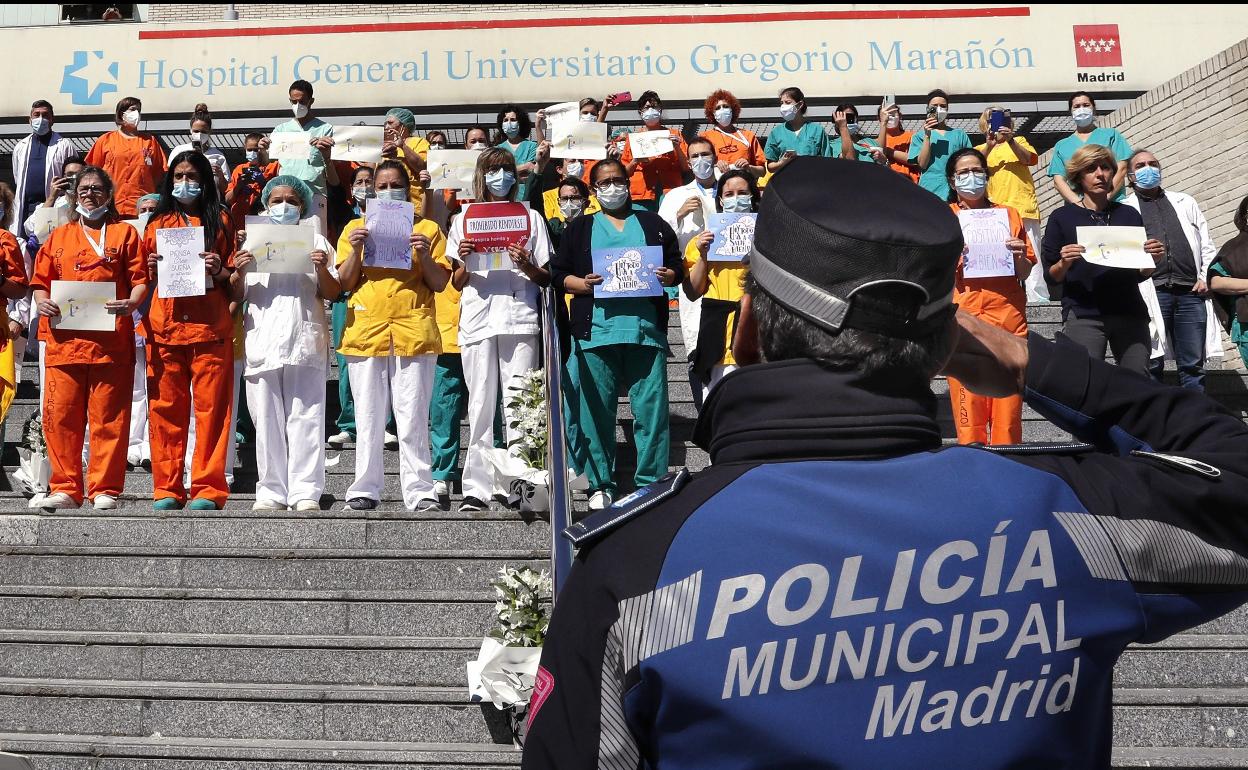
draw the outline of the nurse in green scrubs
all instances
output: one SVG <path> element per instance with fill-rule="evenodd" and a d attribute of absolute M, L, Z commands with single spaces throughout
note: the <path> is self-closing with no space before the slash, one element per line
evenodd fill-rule
<path fill-rule="evenodd" d="M 659 216 L 631 205 L 627 172 L 619 161 L 610 158 L 594 165 L 590 182 L 603 210 L 592 216 L 580 216 L 567 227 L 555 258 L 550 264 L 553 284 L 572 296 L 569 319 L 572 342 L 568 368 L 572 397 L 567 405 L 569 423 L 576 421 L 583 433 L 571 453 L 575 465 L 589 477 L 590 509 L 607 508 L 615 498 L 615 429 L 618 391 L 627 390 L 633 413 L 637 465 L 634 480 L 638 487 L 653 483 L 667 472 L 670 444 L 667 375 L 667 304 L 665 296 L 634 298 L 611 298 L 600 293 L 604 278 L 593 271 L 593 250 L 640 246 L 660 246 L 664 265 L 654 271 L 663 287 L 679 285 L 684 273 L 676 233 Z"/>
<path fill-rule="evenodd" d="M 802 156 L 828 156 L 830 140 L 820 124 L 806 121 L 805 115 L 807 108 L 802 91 L 794 86 L 781 91 L 779 111 L 785 122 L 769 131 L 764 152 L 768 172 L 775 173 L 795 157 Z"/>
<path fill-rule="evenodd" d="M 532 123 L 527 113 L 522 109 L 514 105 L 507 105 L 497 114 L 496 121 L 497 135 L 496 146 L 511 152 L 515 159 L 519 184 L 515 199 L 519 201 L 527 201 L 532 187 L 538 180 L 536 169 L 537 143 L 529 138 L 532 131 Z"/>

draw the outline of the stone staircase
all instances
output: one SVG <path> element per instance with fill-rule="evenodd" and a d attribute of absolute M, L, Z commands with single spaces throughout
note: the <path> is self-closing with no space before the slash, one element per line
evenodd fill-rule
<path fill-rule="evenodd" d="M 342 511 L 341 496 L 351 481 L 353 451 L 331 452 L 326 504 L 334 497 L 334 509 L 312 514 L 251 512 L 255 465 L 244 448 L 233 495 L 225 511 L 155 513 L 150 508 L 151 476 L 131 473 L 121 509 L 103 516 L 86 509 L 50 515 L 28 510 L 17 492 L 0 490 L 0 749 L 25 754 L 37 770 L 278 770 L 515 767 L 519 762 L 500 712 L 467 701 L 463 672 L 491 621 L 490 579 L 503 564 L 544 566 L 549 549 L 550 525 L 509 512 L 416 514 L 402 509 L 397 486 L 397 452 L 386 452 L 386 499 L 378 511 Z M 1118 667 L 1115 697 L 1116 767 L 1248 767 L 1248 612 L 1238 612 L 1162 644 L 1131 649 Z M 679 329 L 672 327 L 673 465 L 706 466 L 706 454 L 689 443 L 695 414 L 685 377 Z M 1248 392 L 1238 372 L 1211 372 L 1210 391 L 1243 416 Z M 15 441 L 26 415 L 37 406 L 33 364 L 27 364 L 27 377 L 8 421 L 6 438 Z M 623 406 L 619 434 L 621 475 L 632 478 L 631 412 Z M 1027 440 L 1068 438 L 1029 410 L 1025 414 Z M 1057 324 L 1056 308 L 1042 305 L 1030 311 L 1034 329 L 1050 334 Z M 946 436 L 952 436 L 947 402 L 942 405 Z M 17 461 L 11 448 L 2 456 L 6 471 Z"/>

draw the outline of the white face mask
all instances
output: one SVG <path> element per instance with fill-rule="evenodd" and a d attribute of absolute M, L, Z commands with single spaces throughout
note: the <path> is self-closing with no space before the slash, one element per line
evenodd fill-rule
<path fill-rule="evenodd" d="M 943 123 L 946 119 L 948 112 L 948 108 L 946 107 L 937 106 L 935 109 L 935 117 L 937 121 Z"/>
<path fill-rule="evenodd" d="M 785 103 L 780 105 L 779 110 L 781 117 L 786 121 L 792 121 L 798 114 L 798 107 L 796 103 Z"/>
<path fill-rule="evenodd" d="M 268 210 L 268 215 L 272 223 L 282 225 L 290 225 L 297 224 L 300 220 L 300 211 L 299 207 L 283 201 L 272 205 Z"/>
<path fill-rule="evenodd" d="M 132 127 L 137 127 L 141 119 L 141 111 L 136 109 L 131 109 L 124 112 L 122 116 L 123 123 Z"/>
<path fill-rule="evenodd" d="M 887 118 L 886 122 L 887 128 L 891 129 L 899 127 L 900 122 L 899 116 L 890 114 Z"/>
<path fill-rule="evenodd" d="M 742 213 L 751 211 L 753 199 L 751 195 L 745 194 L 741 194 L 731 197 L 725 197 L 721 199 L 724 213 Z"/>
<path fill-rule="evenodd" d="M 1093 122 L 1095 118 L 1094 108 L 1089 107 L 1079 107 L 1072 110 L 1072 117 L 1078 127 L 1085 127 Z"/>
<path fill-rule="evenodd" d="M 659 124 L 661 120 L 662 114 L 661 110 L 651 107 L 641 111 L 641 117 L 647 126 L 651 126 Z"/>
<path fill-rule="evenodd" d="M 578 200 L 574 201 L 560 201 L 559 206 L 560 210 L 565 220 L 571 220 L 579 216 L 583 213 L 585 206 L 583 201 Z"/>
<path fill-rule="evenodd" d="M 376 190 L 376 198 L 382 200 L 399 201 L 403 201 L 407 200 L 407 191 L 399 188 Z"/>
<path fill-rule="evenodd" d="M 597 120 L 597 116 L 592 113 L 582 113 L 579 118 L 581 122 L 594 122 Z"/>
<path fill-rule="evenodd" d="M 700 156 L 692 159 L 691 164 L 694 175 L 698 180 L 705 180 L 713 176 L 715 163 L 713 157 L 704 156 Z"/>
<path fill-rule="evenodd" d="M 579 178 L 583 175 L 584 169 L 584 164 L 580 161 L 565 161 L 565 176 Z"/>
<path fill-rule="evenodd" d="M 445 145 L 441 143 L 436 143 L 434 144 L 430 144 L 430 150 L 445 150 Z"/>
<path fill-rule="evenodd" d="M 192 131 L 190 134 L 190 139 L 192 143 L 199 143 L 201 146 L 206 147 L 210 146 L 210 139 L 208 134 Z"/>
<path fill-rule="evenodd" d="M 617 210 L 626 204 L 629 199 L 629 188 L 624 185 L 608 185 L 610 186 L 596 189 L 597 198 L 602 207 L 608 210 Z"/>
<path fill-rule="evenodd" d="M 303 119 L 309 114 L 309 107 L 300 102 L 291 105 L 292 111 L 296 119 Z"/>
<path fill-rule="evenodd" d="M 38 136 L 42 136 L 46 134 L 50 131 L 50 125 L 46 118 L 42 116 L 31 119 L 31 123 L 32 133 Z"/>
<path fill-rule="evenodd" d="M 722 127 L 726 127 L 732 124 L 732 109 L 725 107 L 714 110 L 714 120 Z"/>
<path fill-rule="evenodd" d="M 483 141 L 475 141 L 466 148 L 472 150 L 482 151 L 488 148 L 488 145 Z"/>

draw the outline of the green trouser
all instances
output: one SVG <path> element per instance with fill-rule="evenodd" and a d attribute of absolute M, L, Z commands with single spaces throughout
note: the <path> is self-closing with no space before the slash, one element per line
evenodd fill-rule
<path fill-rule="evenodd" d="M 579 342 L 574 342 L 573 357 L 568 364 L 576 369 L 577 414 L 583 439 L 579 460 L 583 463 L 581 470 L 587 474 L 590 490 L 616 491 L 613 475 L 616 449 L 615 432 L 617 413 L 617 394 L 621 387 L 626 387 L 634 417 L 634 441 L 637 458 L 634 480 L 638 488 L 656 481 L 667 473 L 670 450 L 670 431 L 665 351 L 657 347 L 633 344 L 615 344 L 585 349 Z"/>
<path fill-rule="evenodd" d="M 345 356 L 335 352 L 338 368 L 338 389 L 340 409 L 336 422 L 339 432 L 345 432 L 354 437 L 356 433 L 354 407 L 348 375 Z M 336 352 L 341 344 L 347 317 L 347 301 L 343 299 L 332 303 L 331 308 L 331 323 L 333 347 Z"/>
<path fill-rule="evenodd" d="M 434 387 L 430 407 L 430 439 L 432 462 L 432 476 L 435 480 L 450 481 L 460 480 L 462 470 L 458 463 L 461 446 L 461 424 L 466 416 L 468 401 L 467 387 L 460 353 L 443 353 L 436 358 Z M 505 448 L 505 432 L 502 425 L 503 408 L 496 408 L 493 429 L 495 447 Z"/>

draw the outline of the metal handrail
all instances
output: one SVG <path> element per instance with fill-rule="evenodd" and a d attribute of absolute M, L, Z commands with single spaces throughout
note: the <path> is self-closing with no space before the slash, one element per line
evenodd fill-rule
<path fill-rule="evenodd" d="M 571 501 L 568 480 L 568 464 L 563 411 L 562 360 L 556 323 L 556 303 L 561 299 L 552 287 L 546 287 L 542 293 L 543 317 L 543 342 L 548 439 L 547 462 L 550 505 L 551 543 L 551 571 L 556 599 L 572 567 L 573 551 L 571 543 L 561 534 L 571 523 Z"/>

